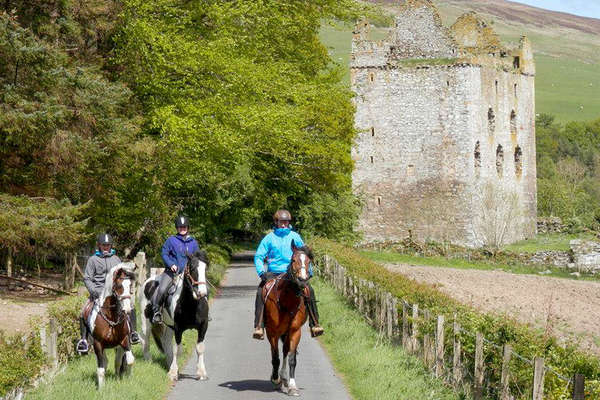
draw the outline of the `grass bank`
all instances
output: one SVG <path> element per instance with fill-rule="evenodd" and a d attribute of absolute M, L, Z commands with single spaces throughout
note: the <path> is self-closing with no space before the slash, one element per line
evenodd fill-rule
<path fill-rule="evenodd" d="M 417 399 L 445 400 L 458 399 L 459 397 L 447 388 L 439 381 L 431 377 L 420 360 L 405 353 L 403 349 L 392 345 L 380 337 L 376 331 L 365 322 L 363 318 L 338 295 L 331 286 L 321 280 L 314 280 L 314 287 L 317 292 L 320 306 L 319 310 L 326 334 L 320 339 L 327 351 L 337 371 L 341 372 L 344 383 L 355 400 L 376 399 L 380 400 Z"/>
<path fill-rule="evenodd" d="M 530 360 L 536 357 L 544 357 L 547 365 L 563 376 L 571 377 L 576 373 L 585 374 L 587 385 L 593 393 L 591 398 L 600 398 L 600 359 L 579 351 L 574 345 L 561 346 L 554 337 L 539 332 L 504 316 L 482 313 L 453 299 L 428 285 L 420 284 L 400 274 L 392 273 L 379 264 L 362 256 L 354 250 L 326 239 L 314 238 L 311 242 L 317 255 L 328 254 L 344 266 L 350 275 L 370 281 L 399 299 L 403 299 L 410 304 L 419 304 L 421 310 L 428 309 L 432 315 L 445 315 L 447 321 L 451 321 L 456 313 L 458 322 L 464 330 L 471 333 L 462 337 L 463 351 L 473 352 L 475 342 L 472 335 L 477 331 L 482 333 L 486 339 L 500 346 L 507 343 L 512 345 L 513 351 Z M 523 363 L 511 370 L 511 393 L 525 393 L 531 389 L 532 382 L 530 365 Z M 565 383 L 555 375 L 548 373 L 545 379 L 545 391 L 547 399 L 562 399 Z M 502 357 L 497 354 L 486 361 L 486 369 L 490 386 L 497 386 L 500 380 Z M 473 371 L 473 358 L 463 360 L 468 371 Z M 448 330 L 446 337 L 446 346 L 451 347 L 452 336 Z M 452 326 L 448 324 L 447 330 Z"/>

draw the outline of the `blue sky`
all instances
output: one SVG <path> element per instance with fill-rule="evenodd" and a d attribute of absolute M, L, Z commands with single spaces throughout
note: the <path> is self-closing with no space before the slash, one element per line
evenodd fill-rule
<path fill-rule="evenodd" d="M 600 0 L 511 0 L 513 1 L 538 7 L 551 10 L 560 11 L 583 16 L 596 18 L 600 18 Z"/>

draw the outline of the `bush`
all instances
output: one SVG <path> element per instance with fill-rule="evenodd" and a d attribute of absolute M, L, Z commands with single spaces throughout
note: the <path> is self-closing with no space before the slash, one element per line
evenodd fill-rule
<path fill-rule="evenodd" d="M 457 301 L 429 286 L 415 282 L 399 274 L 392 273 L 380 265 L 360 255 L 354 250 L 324 238 L 314 238 L 312 242 L 316 254 L 321 255 L 327 254 L 333 257 L 353 275 L 371 281 L 396 297 L 412 304 L 417 303 L 423 309 L 429 309 L 432 315 L 444 314 L 449 322 L 455 313 L 462 328 L 470 332 L 482 332 L 487 339 L 498 345 L 510 343 L 515 352 L 530 359 L 538 356 L 545 358 L 546 364 L 564 376 L 570 377 L 577 373 L 584 374 L 587 380 L 600 380 L 600 360 L 582 352 L 572 345 L 561 347 L 554 338 L 543 334 L 504 316 L 481 313 Z M 511 385 L 522 388 L 531 388 L 532 368 L 527 364 L 520 364 L 511 369 Z M 545 380 L 545 390 L 549 399 L 559 399 L 565 384 L 553 374 L 547 372 Z M 499 382 L 502 360 L 502 356 L 487 354 L 487 369 L 491 374 L 489 378 L 492 384 Z M 474 348 L 474 338 L 469 335 L 462 335 L 463 350 L 471 352 Z M 448 330 L 446 337 L 448 341 L 447 345 L 451 347 L 452 333 Z M 472 371 L 472 359 L 465 356 L 465 362 Z M 447 330 L 452 326 L 448 323 Z"/>
<path fill-rule="evenodd" d="M 45 356 L 41 349 L 39 336 L 34 334 L 23 336 L 19 335 L 7 336 L 0 330 L 0 397 L 4 396 L 10 391 L 31 381 L 39 372 L 44 365 L 46 360 Z"/>

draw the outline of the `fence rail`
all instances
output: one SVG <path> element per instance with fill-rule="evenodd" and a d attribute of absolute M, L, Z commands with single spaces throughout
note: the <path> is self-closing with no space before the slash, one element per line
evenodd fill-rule
<path fill-rule="evenodd" d="M 351 303 L 368 322 L 382 334 L 411 353 L 421 357 L 431 373 L 453 387 L 464 391 L 476 400 L 490 397 L 505 400 L 529 398 L 533 400 L 542 400 L 544 396 L 544 382 L 547 374 L 551 374 L 565 383 L 564 393 L 574 400 L 584 400 L 585 384 L 583 375 L 578 374 L 571 378 L 567 378 L 546 365 L 544 358 L 538 357 L 532 360 L 522 356 L 514 351 L 510 344 L 499 345 L 485 338 L 481 332 L 470 332 L 461 327 L 455 314 L 451 323 L 444 315 L 433 316 L 429 310 L 420 308 L 419 304 L 411 304 L 381 289 L 372 282 L 352 275 L 348 270 L 327 254 L 317 260 L 318 268 L 314 269 Z M 511 367 L 518 363 L 524 364 L 531 370 L 531 379 L 526 387 L 520 387 L 511 372 Z M 501 370 L 493 370 L 493 365 L 486 365 L 485 361 L 487 356 L 494 356 L 501 361 Z M 467 351 L 463 345 L 463 334 L 474 340 L 474 351 Z M 490 373 L 495 373 L 499 378 L 497 383 L 490 383 Z M 446 328 L 451 335 L 446 336 Z"/>

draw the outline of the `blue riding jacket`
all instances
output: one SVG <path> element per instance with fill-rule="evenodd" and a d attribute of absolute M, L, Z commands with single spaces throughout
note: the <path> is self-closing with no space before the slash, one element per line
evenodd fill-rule
<path fill-rule="evenodd" d="M 178 269 L 177 274 L 182 273 L 187 262 L 187 254 L 192 254 L 199 249 L 198 243 L 196 241 L 192 236 L 188 235 L 184 236 L 178 235 L 171 235 L 166 241 L 163 246 L 161 255 L 166 269 L 170 269 L 171 265 L 176 265 Z"/>
<path fill-rule="evenodd" d="M 271 272 L 276 274 L 285 273 L 291 261 L 292 253 L 291 244 L 293 240 L 296 247 L 303 247 L 304 243 L 300 235 L 289 228 L 278 228 L 268 234 L 263 238 L 258 247 L 255 254 L 254 261 L 257 273 L 259 277 L 266 272 Z M 310 276 L 312 276 L 312 264 L 309 269 Z M 267 269 L 265 271 L 265 261 L 267 265 Z"/>

